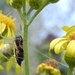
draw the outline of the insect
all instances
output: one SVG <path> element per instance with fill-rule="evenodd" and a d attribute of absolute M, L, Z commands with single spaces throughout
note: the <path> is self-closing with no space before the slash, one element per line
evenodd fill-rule
<path fill-rule="evenodd" d="M 15 37 L 15 40 L 14 41 L 15 41 L 15 44 L 12 41 L 9 43 L 8 44 L 7 43 L 3 45 L 3 47 L 2 48 L 1 51 L 5 57 L 6 56 L 7 58 L 9 58 L 14 55 L 13 48 L 16 43 L 16 47 L 15 47 L 15 55 L 16 55 L 16 60 L 19 66 L 21 66 L 21 64 L 24 58 L 24 54 L 23 54 L 25 52 L 23 51 L 23 39 L 21 35 Z M 11 43 L 12 42 L 12 43 Z"/>
<path fill-rule="evenodd" d="M 19 66 L 21 66 L 22 60 L 23 62 L 24 57 L 23 44 L 23 39 L 21 35 L 17 36 L 16 35 L 15 41 L 17 48 L 16 50 L 18 50 L 14 53 L 16 53 L 16 59 Z"/>

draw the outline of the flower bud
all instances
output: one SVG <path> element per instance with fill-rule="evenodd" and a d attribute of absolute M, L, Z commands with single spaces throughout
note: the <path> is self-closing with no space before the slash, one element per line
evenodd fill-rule
<path fill-rule="evenodd" d="M 43 4 L 44 6 L 44 8 L 47 4 L 51 3 L 55 3 L 60 0 L 27 0 L 27 1 L 31 7 L 32 8 L 38 10 Z"/>
<path fill-rule="evenodd" d="M 58 70 L 58 65 L 56 61 L 54 60 L 47 60 L 45 61 L 37 67 L 36 71 L 37 75 L 39 73 L 41 75 L 48 75 L 46 74 L 51 75 L 61 75 L 59 68 Z"/>
<path fill-rule="evenodd" d="M 49 3 L 55 3 L 59 1 L 60 0 L 47 0 L 51 2 Z"/>
<path fill-rule="evenodd" d="M 17 8 L 21 8 L 22 6 L 22 0 L 10 0 L 10 5 L 12 5 L 12 7 Z"/>
<path fill-rule="evenodd" d="M 31 8 L 36 9 L 36 10 L 40 8 L 40 7 L 43 3 L 44 0 L 29 0 L 29 6 L 30 4 Z"/>

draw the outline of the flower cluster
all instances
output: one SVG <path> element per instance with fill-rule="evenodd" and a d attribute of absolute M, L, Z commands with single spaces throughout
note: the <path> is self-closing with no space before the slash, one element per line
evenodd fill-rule
<path fill-rule="evenodd" d="M 41 72 L 46 71 L 47 71 L 47 75 L 49 72 L 49 74 L 54 75 L 61 75 L 59 70 L 58 67 L 57 62 L 54 60 L 47 60 L 41 64 L 37 67 L 36 72 L 38 75 L 39 71 L 43 71 Z"/>
<path fill-rule="evenodd" d="M 2 14 L 2 12 L 0 12 L 0 64 L 4 63 L 2 62 L 7 62 L 6 69 L 8 72 L 12 67 L 12 63 L 14 63 L 10 61 L 13 61 L 17 63 L 15 57 L 14 59 L 15 51 L 15 46 L 14 39 L 12 42 L 10 39 L 10 43 L 8 40 L 8 42 L 4 42 L 7 40 L 11 38 L 14 38 L 15 36 L 14 31 L 15 33 L 15 24 L 14 23 L 15 19 L 12 19 L 12 16 L 7 17 L 6 15 Z M 24 69 L 17 64 L 15 64 L 15 67 L 17 75 L 19 75 L 17 74 L 21 72 L 22 72 L 21 75 L 23 72 L 23 70 Z M 3 70 L 3 66 L 1 64 L 0 66 L 0 70 Z M 19 71 L 20 72 L 18 72 L 18 71 Z"/>
<path fill-rule="evenodd" d="M 44 5 L 45 4 L 46 7 L 47 4 L 49 4 L 49 3 L 55 3 L 58 2 L 59 0 L 26 0 L 29 4 L 32 9 L 35 9 L 38 10 L 41 7 L 41 5 Z M 12 7 L 14 7 L 14 8 L 21 8 L 22 7 L 22 0 L 6 0 L 7 4 L 10 4 Z M 46 3 L 46 4 L 45 3 Z"/>
<path fill-rule="evenodd" d="M 3 14 L 2 13 L 1 11 L 0 14 L 0 50 L 2 48 L 4 40 L 4 37 L 9 38 L 14 37 L 15 26 L 14 22 L 16 20 L 11 18 L 13 17 L 10 16 L 8 17 Z"/>
<path fill-rule="evenodd" d="M 50 50 L 53 50 L 54 48 L 55 53 L 58 54 L 61 52 L 63 51 L 61 50 L 66 50 L 66 56 L 71 57 L 75 57 L 75 45 L 74 47 L 75 41 L 75 26 L 70 27 L 66 26 L 62 26 L 64 27 L 62 29 L 67 32 L 66 35 L 60 38 L 57 38 L 53 40 L 50 44 Z"/>
<path fill-rule="evenodd" d="M 60 38 L 54 39 L 50 44 L 50 50 L 53 50 L 54 48 L 55 53 L 58 54 L 64 50 L 65 51 L 64 58 L 64 59 L 69 66 L 69 68 L 71 71 L 70 70 L 68 74 L 71 75 L 72 71 L 72 70 L 75 66 L 75 45 L 74 47 L 75 43 L 75 25 L 71 27 L 65 26 L 64 25 L 62 29 L 65 31 L 66 31 L 66 35 Z"/>
<path fill-rule="evenodd" d="M 12 38 L 16 35 L 14 35 L 15 27 L 14 20 L 16 19 L 12 19 L 12 16 L 10 16 L 8 17 L 3 14 L 2 15 L 2 11 L 0 11 L 0 51 L 3 52 L 1 53 L 0 54 L 0 59 L 3 59 L 1 60 L 0 60 L 1 62 L 0 63 L 7 61 L 6 57 L 5 59 L 3 55 L 5 55 L 8 59 L 9 58 L 13 55 L 14 55 L 13 50 L 13 46 L 14 48 L 13 43 L 11 45 L 8 40 L 8 44 L 7 42 L 5 42 L 7 38 L 10 39 L 8 38 Z M 4 54 L 2 55 L 2 53 Z"/>

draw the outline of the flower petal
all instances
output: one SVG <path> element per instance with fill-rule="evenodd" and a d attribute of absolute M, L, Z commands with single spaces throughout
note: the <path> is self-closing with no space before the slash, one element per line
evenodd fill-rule
<path fill-rule="evenodd" d="M 18 74 L 22 75 L 23 73 L 23 67 L 22 67 L 17 64 L 15 65 L 16 75 L 20 75 Z"/>
<path fill-rule="evenodd" d="M 7 37 L 10 38 L 8 37 L 12 37 L 10 28 L 8 27 L 7 26 L 8 30 Z"/>
<path fill-rule="evenodd" d="M 50 44 L 50 49 L 53 49 L 57 43 L 60 43 L 58 42 L 66 40 L 66 38 L 56 38 L 58 39 L 54 39 Z"/>
<path fill-rule="evenodd" d="M 68 42 L 68 40 L 63 40 L 65 41 L 60 41 L 60 42 L 56 44 L 54 50 L 56 54 L 58 54 L 63 50 L 63 46 L 65 47 L 67 47 L 63 45 Z"/>
<path fill-rule="evenodd" d="M 75 45 L 74 47 L 75 43 L 75 40 L 74 40 L 70 41 L 70 42 L 67 47 L 66 51 L 66 55 L 70 57 L 75 57 Z"/>
<path fill-rule="evenodd" d="M 2 34 L 6 27 L 6 24 L 0 22 L 0 34 Z"/>
<path fill-rule="evenodd" d="M 62 29 L 67 32 L 67 30 L 70 28 L 67 26 L 63 26 Z"/>
<path fill-rule="evenodd" d="M 54 68 L 51 72 L 51 74 L 54 74 L 52 75 L 57 74 L 58 71 L 59 70 Z"/>
<path fill-rule="evenodd" d="M 14 37 L 15 35 L 14 36 L 14 32 L 15 31 L 11 30 L 11 36 Z"/>
<path fill-rule="evenodd" d="M 7 72 L 8 71 L 12 68 L 12 63 L 10 59 L 7 63 L 6 68 Z"/>
<path fill-rule="evenodd" d="M 2 43 L 4 42 L 0 42 L 0 50 L 4 44 Z"/>
<path fill-rule="evenodd" d="M 71 35 L 69 34 L 75 33 L 75 25 L 71 27 L 67 30 L 67 34 L 65 35 Z"/>

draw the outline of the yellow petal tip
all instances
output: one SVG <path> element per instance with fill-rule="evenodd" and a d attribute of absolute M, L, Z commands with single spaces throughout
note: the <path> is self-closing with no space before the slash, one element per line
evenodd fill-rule
<path fill-rule="evenodd" d="M 67 32 L 67 30 L 70 28 L 67 26 L 63 26 L 62 29 Z"/>

